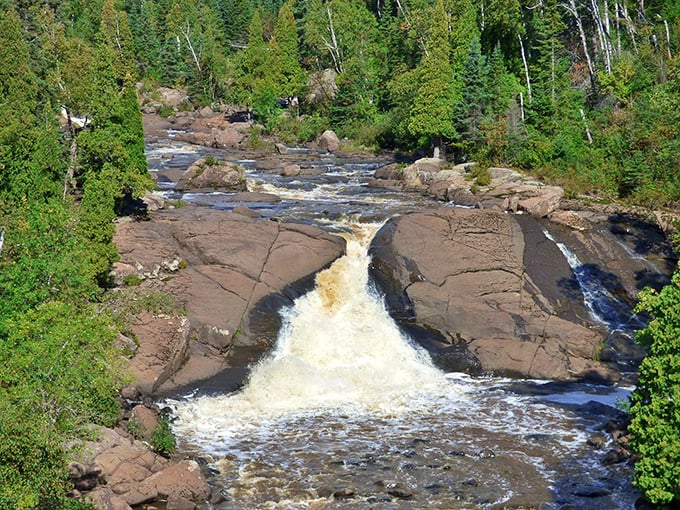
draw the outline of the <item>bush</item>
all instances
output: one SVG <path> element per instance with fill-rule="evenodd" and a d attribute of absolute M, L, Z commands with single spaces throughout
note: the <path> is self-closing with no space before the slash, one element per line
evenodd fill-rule
<path fill-rule="evenodd" d="M 631 446 L 640 457 L 635 466 L 634 483 L 652 503 L 662 504 L 680 501 L 680 273 L 677 269 L 671 283 L 658 292 L 648 289 L 640 293 L 637 311 L 648 311 L 653 318 L 647 327 L 637 333 L 636 340 L 647 348 L 647 354 L 640 367 L 639 382 L 631 398 L 630 417 Z"/>
<path fill-rule="evenodd" d="M 89 422 L 113 427 L 121 413 L 116 389 L 126 382 L 117 353 L 112 348 L 117 334 L 109 318 L 91 306 L 79 308 L 71 304 L 54 301 L 45 303 L 8 321 L 7 334 L 0 342 L 0 508 L 33 508 L 56 509 L 65 507 L 68 488 L 65 445 L 72 439 L 84 435 Z"/>
<path fill-rule="evenodd" d="M 142 279 L 139 275 L 133 274 L 128 274 L 123 277 L 123 285 L 128 287 L 133 286 L 138 286 L 142 283 Z"/>
<path fill-rule="evenodd" d="M 163 455 L 167 455 L 173 452 L 175 447 L 175 439 L 170 426 L 169 419 L 165 417 L 162 417 L 159 425 L 152 434 L 150 438 L 150 443 L 153 449 L 158 453 Z"/>

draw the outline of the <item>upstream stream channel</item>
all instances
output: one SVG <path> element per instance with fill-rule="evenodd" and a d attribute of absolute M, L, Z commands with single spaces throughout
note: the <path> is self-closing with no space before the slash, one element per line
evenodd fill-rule
<path fill-rule="evenodd" d="M 253 368 L 242 389 L 231 394 L 200 389 L 165 400 L 174 412 L 173 426 L 181 453 L 206 459 L 213 474 L 211 483 L 221 491 L 225 500 L 207 509 L 531 509 L 633 509 L 639 496 L 631 484 L 631 467 L 625 463 L 603 465 L 602 460 L 612 445 L 602 427 L 617 416 L 632 388 L 630 381 L 615 387 L 473 376 L 443 372 L 434 366 L 427 353 L 398 329 L 369 280 L 367 249 L 374 234 L 389 217 L 445 205 L 416 194 L 404 194 L 366 186 L 375 169 L 386 163 L 321 155 L 314 160 L 314 174 L 284 179 L 279 172 L 258 168 L 258 161 L 234 158 L 229 152 L 195 146 L 174 140 L 173 133 L 146 146 L 150 170 L 158 175 L 158 189 L 165 197 L 225 210 L 241 204 L 256 210 L 265 218 L 316 224 L 347 238 L 347 254 L 318 276 L 316 288 L 282 312 L 283 325 L 273 350 Z M 209 154 L 245 166 L 249 190 L 268 192 L 281 196 L 281 202 L 234 203 L 227 193 L 174 193 L 174 180 L 194 161 Z M 557 244 L 572 268 L 584 301 L 595 321 L 629 335 L 638 320 L 580 265 L 579 260 L 560 239 L 546 230 L 546 236 Z M 595 435 L 605 438 L 602 450 L 587 444 Z"/>

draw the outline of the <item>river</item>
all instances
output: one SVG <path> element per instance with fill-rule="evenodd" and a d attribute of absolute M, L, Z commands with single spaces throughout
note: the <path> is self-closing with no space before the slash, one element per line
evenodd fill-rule
<path fill-rule="evenodd" d="M 587 444 L 607 420 L 617 416 L 616 405 L 624 402 L 631 388 L 478 377 L 443 372 L 433 365 L 428 355 L 397 328 L 368 277 L 368 244 L 382 222 L 395 215 L 442 205 L 424 198 L 367 187 L 373 170 L 385 162 L 339 159 L 329 155 L 315 162 L 321 169 L 311 176 L 284 179 L 276 172 L 260 170 L 256 161 L 240 161 L 247 169 L 248 189 L 275 193 L 283 199 L 277 203 L 244 203 L 266 217 L 319 224 L 347 239 L 347 254 L 317 276 L 317 287 L 282 312 L 283 324 L 274 349 L 252 369 L 248 382 L 236 393 L 203 395 L 200 389 L 165 401 L 175 412 L 173 427 L 182 453 L 206 458 L 214 475 L 212 482 L 221 492 L 224 500 L 211 507 L 217 509 L 501 509 L 631 509 L 639 496 L 630 483 L 631 470 L 624 464 L 605 466 L 600 462 L 609 446 L 597 451 Z M 229 153 L 177 143 L 170 137 L 147 148 L 150 170 L 159 174 L 159 188 L 166 196 L 225 210 L 238 206 L 224 193 L 178 195 L 172 191 L 172 174 L 206 153 L 229 160 Z M 578 260 L 571 260 L 588 305 L 595 316 L 617 301 L 609 293 L 597 293 L 598 283 L 578 272 Z M 608 317 L 594 317 L 607 326 Z M 569 261 L 568 247 L 559 246 Z"/>

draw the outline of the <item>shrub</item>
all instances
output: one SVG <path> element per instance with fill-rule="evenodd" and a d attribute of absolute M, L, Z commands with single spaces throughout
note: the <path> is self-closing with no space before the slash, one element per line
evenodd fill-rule
<path fill-rule="evenodd" d="M 139 275 L 135 274 L 129 274 L 124 276 L 123 281 L 123 285 L 126 286 L 138 286 L 142 283 L 142 279 Z"/>
<path fill-rule="evenodd" d="M 166 417 L 162 417 L 159 424 L 150 437 L 150 443 L 153 449 L 158 453 L 163 455 L 167 455 L 173 452 L 175 447 L 175 439 L 171 429 L 169 419 Z"/>
<path fill-rule="evenodd" d="M 637 333 L 636 340 L 647 348 L 647 355 L 641 364 L 638 384 L 631 398 L 630 417 L 631 446 L 640 457 L 635 466 L 634 483 L 653 504 L 662 504 L 680 501 L 680 277 L 680 272 L 676 270 L 671 283 L 658 292 L 648 288 L 640 293 L 637 311 L 648 311 L 653 317 L 647 327 Z"/>

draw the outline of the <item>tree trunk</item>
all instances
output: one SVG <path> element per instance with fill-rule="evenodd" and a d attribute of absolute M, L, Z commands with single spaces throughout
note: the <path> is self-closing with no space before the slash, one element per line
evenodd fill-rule
<path fill-rule="evenodd" d="M 436 136 L 432 138 L 433 154 L 433 158 L 438 159 L 445 159 L 445 150 L 442 136 Z"/>
<path fill-rule="evenodd" d="M 525 77 L 527 86 L 527 90 L 528 100 L 530 104 L 532 102 L 532 98 L 531 85 L 528 64 L 527 60 L 524 46 L 522 38 L 520 32 L 517 33 L 519 39 L 522 59 L 525 73 Z"/>

